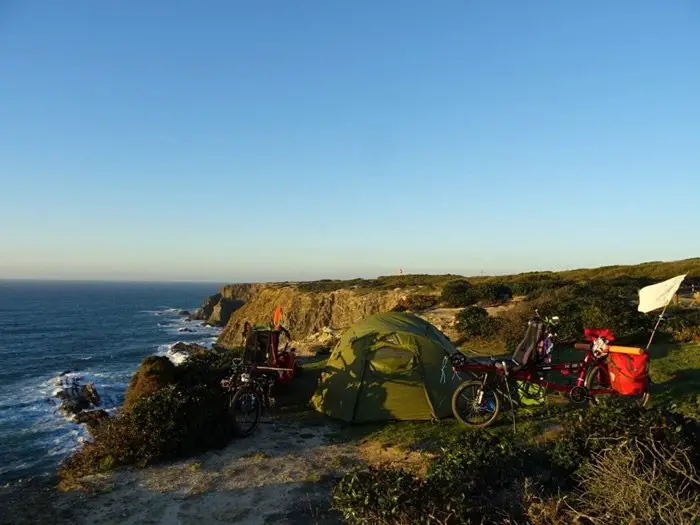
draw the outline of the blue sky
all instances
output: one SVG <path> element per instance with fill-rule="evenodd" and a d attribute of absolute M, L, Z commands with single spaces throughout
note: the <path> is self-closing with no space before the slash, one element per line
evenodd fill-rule
<path fill-rule="evenodd" d="M 0 1 L 0 278 L 28 277 L 239 281 L 364 276 L 405 272 L 497 273 L 674 259 L 700 255 L 700 4 L 694 1 L 498 2 L 383 0 L 339 1 Z"/>

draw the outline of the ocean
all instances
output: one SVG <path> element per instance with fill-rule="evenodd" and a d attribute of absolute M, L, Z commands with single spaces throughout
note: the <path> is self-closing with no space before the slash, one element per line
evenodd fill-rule
<path fill-rule="evenodd" d="M 124 392 L 132 374 L 145 356 L 154 354 L 167 355 L 176 361 L 179 357 L 171 351 L 172 344 L 181 341 L 212 345 L 221 329 L 203 326 L 200 321 L 187 322 L 178 312 L 182 309 L 192 311 L 220 287 L 215 284 L 0 281 L 0 484 L 56 473 L 57 464 L 90 437 L 84 426 L 70 421 L 58 411 L 58 400 L 53 397 L 62 381 L 77 379 L 82 383 L 93 380 L 102 399 L 102 408 L 112 411 L 122 403 Z M 187 326 L 195 332 L 181 332 Z"/>

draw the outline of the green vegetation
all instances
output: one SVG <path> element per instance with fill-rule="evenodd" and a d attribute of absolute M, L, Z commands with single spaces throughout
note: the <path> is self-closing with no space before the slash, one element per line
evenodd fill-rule
<path fill-rule="evenodd" d="M 511 289 L 504 284 L 495 282 L 486 282 L 473 285 L 465 280 L 458 280 L 447 283 L 444 287 L 441 296 L 441 300 L 446 306 L 455 307 L 463 307 L 478 304 L 486 305 L 498 303 L 510 299 L 513 295 Z"/>
<path fill-rule="evenodd" d="M 192 352 L 186 361 L 177 367 L 163 356 L 149 356 L 144 359 L 132 379 L 125 395 L 125 404 L 115 417 L 107 419 L 93 430 L 93 440 L 75 453 L 62 464 L 59 473 L 63 487 L 70 488 L 78 478 L 128 465 L 143 467 L 165 460 L 191 456 L 201 452 L 225 446 L 233 436 L 233 427 L 228 412 L 229 395 L 221 386 L 221 380 L 229 376 L 235 359 L 240 358 L 240 349 L 220 352 L 200 349 Z M 278 408 L 283 413 L 297 412 L 304 409 L 314 392 L 327 356 L 316 356 L 299 368 L 293 386 L 280 387 Z"/>
<path fill-rule="evenodd" d="M 476 307 L 470 307 L 458 314 L 458 327 L 468 341 L 478 344 L 484 339 L 500 342 L 506 351 L 512 351 L 522 338 L 527 321 L 538 310 L 542 316 L 559 316 L 561 321 L 557 329 L 558 341 L 565 344 L 580 341 L 585 328 L 608 328 L 614 331 L 620 343 L 639 343 L 645 340 L 654 322 L 653 318 L 637 312 L 636 308 L 637 288 L 602 282 L 595 282 L 571 284 L 547 291 L 541 290 L 498 317 L 484 317 L 484 313 Z"/>
<path fill-rule="evenodd" d="M 348 523 L 376 523 L 391 524 L 414 523 L 554 523 L 573 522 L 583 509 L 591 519 L 607 523 L 687 523 L 700 512 L 700 481 L 694 467 L 700 457 L 697 424 L 675 414 L 656 409 L 647 411 L 624 404 L 613 404 L 567 414 L 558 440 L 534 444 L 524 442 L 512 434 L 483 432 L 464 433 L 429 464 L 427 475 L 423 477 L 396 468 L 358 468 L 346 473 L 333 491 L 333 504 Z M 604 492 L 616 488 L 615 494 Z"/>
<path fill-rule="evenodd" d="M 473 304 L 471 291 L 472 285 L 466 280 L 461 279 L 447 282 L 442 290 L 440 298 L 445 305 L 451 307 L 461 307 Z"/>
<path fill-rule="evenodd" d="M 439 290 L 449 281 L 459 277 L 455 275 L 438 275 L 416 274 L 406 274 L 408 275 L 382 276 L 375 279 L 369 279 L 333 280 L 327 279 L 316 281 L 303 282 L 298 284 L 298 290 L 305 292 L 330 292 L 343 289 L 356 289 L 368 291 L 373 291 L 392 290 L 398 288 L 425 287 Z"/>
<path fill-rule="evenodd" d="M 390 290 L 398 288 L 424 287 L 441 292 L 447 284 L 454 281 L 465 281 L 473 285 L 482 284 L 508 287 L 514 295 L 526 295 L 543 290 L 553 290 L 567 285 L 595 280 L 601 280 L 616 283 L 616 287 L 626 282 L 637 287 L 685 273 L 691 276 L 700 276 L 700 257 L 678 261 L 668 262 L 649 262 L 636 265 L 621 265 L 596 268 L 588 268 L 558 272 L 546 271 L 500 276 L 477 276 L 469 277 L 451 274 L 443 275 L 410 274 L 404 275 L 383 276 L 373 279 L 332 280 L 328 279 L 300 283 L 297 285 L 300 291 L 309 292 L 328 292 L 343 289 L 374 290 Z M 468 306 L 474 303 L 463 303 L 456 306 Z"/>
<path fill-rule="evenodd" d="M 470 306 L 460 311 L 456 319 L 458 329 L 465 337 L 478 338 L 488 337 L 498 330 L 498 319 L 489 316 L 486 310 L 477 306 Z"/>
<path fill-rule="evenodd" d="M 398 306 L 394 309 L 397 311 L 408 311 L 419 312 L 433 307 L 437 305 L 439 301 L 439 297 L 435 295 L 419 294 L 413 294 L 401 299 Z"/>
<path fill-rule="evenodd" d="M 123 408 L 126 411 L 130 410 L 137 402 L 139 398 L 149 396 L 161 389 L 169 385 L 176 383 L 176 376 L 177 372 L 176 367 L 171 360 L 164 356 L 149 356 L 144 359 L 136 372 L 132 377 L 129 387 L 126 392 Z"/>
<path fill-rule="evenodd" d="M 134 375 L 125 396 L 125 405 L 116 417 L 107 419 L 92 431 L 94 439 L 64 462 L 59 473 L 64 485 L 70 485 L 71 481 L 88 474 L 106 471 L 124 465 L 146 466 L 158 461 L 187 456 L 206 450 L 223 446 L 229 441 L 233 433 L 231 421 L 227 416 L 228 398 L 220 383 L 230 372 L 236 353 L 200 350 L 192 353 L 186 362 L 176 368 L 165 357 L 147 356 Z"/>

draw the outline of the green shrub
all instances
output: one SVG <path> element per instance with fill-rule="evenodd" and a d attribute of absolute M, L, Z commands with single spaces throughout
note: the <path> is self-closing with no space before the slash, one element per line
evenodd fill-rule
<path fill-rule="evenodd" d="M 85 445 L 62 464 L 59 474 L 64 481 L 126 465 L 146 466 L 158 461 L 187 456 L 224 445 L 229 441 L 233 431 L 230 419 L 227 415 L 227 398 L 221 389 L 215 390 L 202 385 L 186 390 L 179 389 L 174 385 L 169 385 L 148 396 L 139 398 L 133 403 L 129 411 L 123 411 L 114 418 L 108 419 L 95 432 L 94 441 Z"/>
<path fill-rule="evenodd" d="M 662 330 L 670 335 L 675 342 L 700 342 L 700 310 L 684 309 L 686 310 L 677 310 L 662 326 Z"/>
<path fill-rule="evenodd" d="M 465 280 L 456 280 L 446 284 L 442 291 L 441 299 L 447 306 L 454 307 L 464 307 L 479 303 L 487 305 L 510 299 L 512 295 L 511 289 L 503 283 L 491 282 L 472 284 Z"/>
<path fill-rule="evenodd" d="M 544 316 L 560 316 L 560 322 L 556 330 L 559 343 L 566 344 L 581 341 L 584 328 L 608 328 L 613 330 L 619 342 L 623 344 L 640 342 L 646 339 L 653 319 L 638 312 L 636 306 L 636 296 L 627 289 L 608 286 L 601 282 L 571 285 L 554 289 L 538 295 L 536 299 L 529 300 L 506 312 L 499 317 L 499 338 L 505 342 L 508 349 L 512 350 L 522 339 L 528 319 L 532 318 L 536 309 Z"/>
<path fill-rule="evenodd" d="M 468 433 L 456 441 L 439 457 L 430 463 L 426 477 L 422 478 L 398 469 L 358 468 L 343 477 L 333 491 L 333 505 L 349 523 L 385 523 L 389 524 L 418 523 L 503 523 L 506 518 L 522 518 L 526 510 L 524 487 L 533 483 L 532 478 L 544 479 L 540 474 L 537 454 L 518 444 L 512 436 L 496 436 L 486 433 Z"/>
<path fill-rule="evenodd" d="M 144 466 L 159 461 L 177 457 L 183 457 L 225 445 L 233 435 L 232 421 L 228 414 L 228 396 L 219 383 L 229 375 L 237 352 L 218 352 L 201 350 L 192 353 L 182 365 L 176 367 L 165 358 L 146 357 L 134 376 L 127 393 L 128 404 L 114 417 L 106 420 L 94 432 L 94 440 L 76 452 L 61 465 L 60 476 L 66 482 L 88 474 L 126 465 Z"/>
<path fill-rule="evenodd" d="M 458 331 L 468 338 L 488 338 L 497 335 L 498 331 L 498 320 L 489 316 L 485 309 L 477 306 L 471 306 L 462 310 L 458 313 L 456 318 Z"/>
<path fill-rule="evenodd" d="M 148 396 L 153 394 L 162 388 L 175 383 L 176 379 L 176 367 L 167 357 L 161 356 L 148 356 L 142 362 L 132 378 L 125 394 L 124 406 L 124 410 L 129 410 L 138 398 Z"/>
<path fill-rule="evenodd" d="M 443 287 L 440 300 L 448 306 L 453 307 L 464 307 L 473 304 L 474 300 L 471 291 L 472 286 L 467 280 L 455 280 L 449 282 Z"/>
<path fill-rule="evenodd" d="M 433 493 L 426 482 L 403 470 L 368 467 L 354 469 L 344 475 L 334 489 L 332 496 L 334 508 L 340 512 L 346 522 L 351 524 L 370 523 L 400 524 L 405 523 L 426 523 L 426 516 L 432 515 L 444 521 L 451 509 L 443 507 L 442 495 Z"/>
<path fill-rule="evenodd" d="M 671 448 L 690 446 L 695 450 L 694 462 L 700 460 L 700 435 L 696 424 L 683 416 L 660 408 L 644 409 L 630 403 L 615 398 L 584 410 L 572 412 L 565 415 L 562 424 L 562 432 L 550 451 L 550 455 L 553 464 L 565 470 L 572 472 L 592 456 L 623 440 L 639 439 L 648 442 L 652 441 L 660 446 Z"/>
<path fill-rule="evenodd" d="M 218 387 L 221 380 L 227 377 L 230 373 L 234 362 L 242 356 L 242 348 L 237 348 L 233 350 L 215 351 L 203 350 L 192 352 L 186 361 L 177 367 L 178 374 L 177 379 L 178 384 L 186 388 L 201 385 L 205 385 L 214 388 Z"/>
<path fill-rule="evenodd" d="M 536 523 L 540 524 L 575 523 L 579 514 L 571 506 L 604 523 L 687 523 L 700 506 L 696 469 L 700 444 L 695 424 L 676 415 L 657 410 L 646 411 L 623 403 L 611 403 L 584 412 L 578 411 L 566 417 L 558 440 L 537 445 L 525 444 L 512 434 L 492 435 L 485 431 L 463 434 L 429 464 L 427 475 L 423 479 L 398 469 L 358 468 L 345 475 L 335 487 L 332 497 L 334 506 L 349 523 L 379 523 L 388 524 L 421 523 Z"/>
<path fill-rule="evenodd" d="M 400 301 L 400 305 L 406 310 L 417 311 L 425 310 L 434 307 L 438 303 L 439 299 L 436 295 L 414 294 L 406 297 Z"/>
<path fill-rule="evenodd" d="M 479 283 L 474 285 L 471 291 L 474 297 L 474 301 L 485 304 L 491 304 L 510 299 L 513 294 L 510 288 L 504 284 L 500 283 Z"/>

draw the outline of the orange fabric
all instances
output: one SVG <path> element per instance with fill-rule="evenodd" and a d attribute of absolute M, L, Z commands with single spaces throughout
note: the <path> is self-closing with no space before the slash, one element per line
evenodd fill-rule
<path fill-rule="evenodd" d="M 648 362 L 649 358 L 648 354 L 636 355 L 632 355 L 620 353 L 610 353 L 608 360 L 608 369 L 612 388 L 619 393 L 623 395 L 635 395 L 642 394 L 646 389 L 648 381 Z"/>

